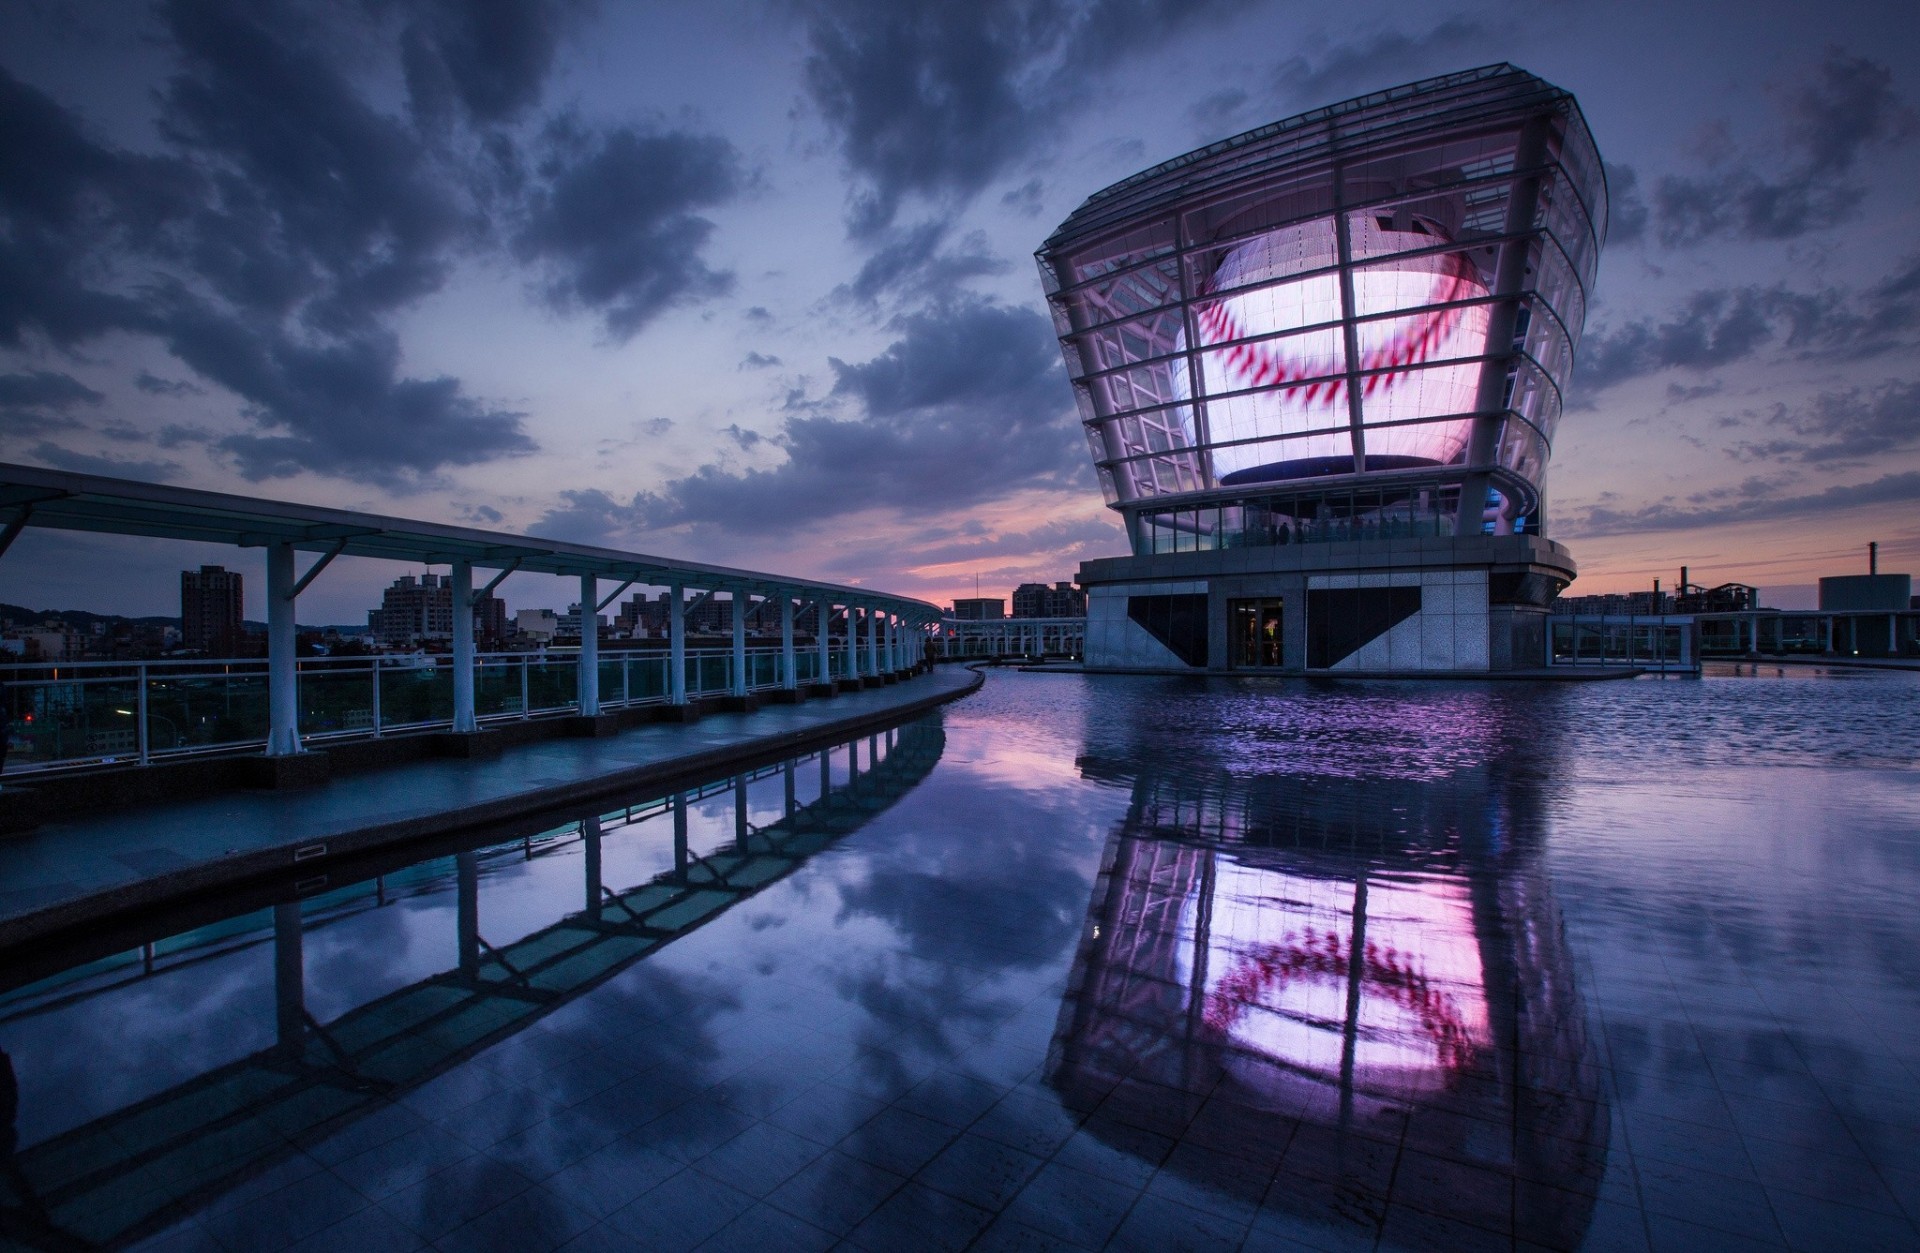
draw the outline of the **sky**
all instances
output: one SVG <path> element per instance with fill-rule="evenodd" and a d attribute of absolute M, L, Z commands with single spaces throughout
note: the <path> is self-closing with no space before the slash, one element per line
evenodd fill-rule
<path fill-rule="evenodd" d="M 1507 60 L 1575 93 L 1608 166 L 1613 224 L 1547 481 L 1547 530 L 1581 566 L 1574 593 L 1637 590 L 1688 565 L 1695 581 L 1757 583 L 1779 607 L 1809 606 L 1818 575 L 1864 572 L 1866 542 L 1880 540 L 1882 570 L 1920 571 L 1920 31 L 1906 2 L 1302 3 L 1285 0 L 802 0 L 767 4 L 560 0 L 171 0 L 155 4 L 18 0 L 0 7 L 0 460 L 539 535 L 883 589 L 936 601 L 1072 578 L 1080 560 L 1124 553 L 1124 533 L 1099 497 L 1031 255 L 1081 199 L 1120 178 L 1208 142 L 1317 106 L 1434 74 Z M 179 568 L 214 561 L 249 574 L 249 614 L 263 617 L 261 552 L 30 530 L 0 560 L 0 602 L 134 614 L 177 614 Z M 342 558 L 301 596 L 301 621 L 358 623 L 402 565 Z M 501 589 L 510 607 L 565 607 L 578 593 L 566 579 L 514 574 Z"/>

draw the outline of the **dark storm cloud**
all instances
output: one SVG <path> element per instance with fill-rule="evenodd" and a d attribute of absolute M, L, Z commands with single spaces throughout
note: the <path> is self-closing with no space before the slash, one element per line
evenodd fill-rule
<path fill-rule="evenodd" d="M 441 121 L 456 102 L 475 123 L 486 124 L 508 121 L 524 113 L 539 100 L 561 36 L 584 6 L 564 0 L 495 0 L 481 5 L 465 0 L 430 0 L 410 6 L 410 18 L 400 38 L 409 93 L 416 115 L 427 121 Z"/>
<path fill-rule="evenodd" d="M 1651 218 L 1651 211 L 1640 190 L 1638 174 L 1632 165 L 1605 163 L 1608 200 L 1607 243 L 1622 244 L 1636 242 L 1644 238 Z"/>
<path fill-rule="evenodd" d="M 1862 483 L 1834 486 L 1814 493 L 1784 494 L 1779 480 L 1752 479 L 1728 492 L 1703 493 L 1686 500 L 1665 499 L 1636 509 L 1617 509 L 1607 504 L 1572 508 L 1559 529 L 1572 538 L 1677 530 L 1691 531 L 1713 526 L 1750 522 L 1825 518 L 1842 509 L 1895 505 L 1902 506 L 1920 502 L 1920 470 L 1885 475 Z"/>
<path fill-rule="evenodd" d="M 1109 70 L 1114 59 L 1156 46 L 1178 28 L 1239 6 L 1238 0 L 986 0 L 957 5 L 943 0 L 805 0 L 810 54 L 805 66 L 807 88 L 820 113 L 837 134 L 843 158 L 865 185 L 849 224 L 861 237 L 889 227 L 907 197 L 961 203 L 978 193 L 1052 133 L 1059 113 L 1077 103 L 1088 77 Z"/>
<path fill-rule="evenodd" d="M 1862 293 L 1833 288 L 1819 293 L 1798 292 L 1782 287 L 1715 288 L 1693 293 L 1677 313 L 1664 319 L 1641 319 L 1588 335 L 1580 348 L 1574 395 L 1580 399 L 1624 381 L 1674 367 L 1702 371 L 1758 357 L 1769 350 L 1784 358 L 1812 355 L 1858 360 L 1909 347 L 1920 330 L 1920 257 L 1905 259 L 1889 278 Z"/>
<path fill-rule="evenodd" d="M 863 363 L 832 362 L 836 377 L 830 406 L 797 406 L 771 441 L 786 450 L 783 464 L 736 474 L 712 464 L 623 504 L 598 491 L 567 493 L 535 530 L 554 537 L 605 539 L 649 527 L 701 524 L 738 532 L 786 531 L 799 516 L 812 521 L 870 508 L 958 510 L 1029 487 L 1080 482 L 1080 461 L 1051 325 L 1039 314 L 977 298 L 963 298 L 896 320 L 900 337 L 881 354 Z M 852 407 L 859 418 L 828 416 L 832 407 Z"/>
<path fill-rule="evenodd" d="M 597 313 L 622 337 L 668 304 L 727 286 L 697 255 L 711 227 L 689 210 L 729 196 L 739 181 L 731 148 L 714 137 L 623 130 L 591 137 L 570 126 L 550 126 L 531 163 L 499 124 L 522 119 L 536 106 L 576 3 L 528 0 L 476 6 L 448 2 L 321 12 L 291 4 L 169 0 L 156 9 L 177 69 L 155 95 L 158 154 L 132 155 L 96 141 L 57 100 L 0 74 L 0 344 L 69 350 L 113 330 L 158 338 L 201 378 L 237 394 L 252 430 L 207 442 L 256 479 L 313 470 L 404 489 L 439 472 L 533 449 L 519 414 L 465 394 L 457 378 L 405 376 L 391 318 L 442 287 L 460 258 L 509 246 L 546 274 L 550 300 Z M 393 45 L 407 68 L 413 114 L 382 111 L 356 85 L 367 49 Z M 152 395 L 196 395 L 199 387 L 142 372 L 135 385 Z"/>
<path fill-rule="evenodd" d="M 1331 47 L 1316 55 L 1296 55 L 1280 63 L 1273 75 L 1277 94 L 1285 107 L 1311 108 L 1487 61 L 1483 50 L 1494 44 L 1490 32 L 1480 21 L 1452 17 L 1423 34 L 1411 35 L 1395 30 Z"/>
<path fill-rule="evenodd" d="M 784 363 L 779 356 L 770 354 L 763 354 L 757 351 L 750 351 L 742 361 L 738 368 L 743 371 L 751 369 L 755 370 L 776 367 Z"/>
<path fill-rule="evenodd" d="M 738 154 L 730 143 L 716 136 L 625 127 L 593 136 L 567 121 L 550 128 L 540 172 L 546 181 L 514 243 L 522 259 L 546 266 L 550 276 L 544 294 L 557 309 L 585 309 L 600 314 L 610 335 L 626 340 L 664 310 L 689 299 L 720 294 L 732 289 L 733 275 L 709 269 L 699 254 L 714 226 L 695 211 L 733 199 L 744 183 Z"/>
<path fill-rule="evenodd" d="M 168 318 L 167 343 L 174 354 L 198 373 L 257 403 L 255 419 L 265 433 L 228 436 L 217 446 L 235 458 L 244 476 L 258 480 L 316 470 L 402 489 L 442 466 L 475 464 L 535 448 L 522 431 L 519 413 L 489 409 L 462 394 L 458 381 L 447 377 L 424 379 L 399 377 L 399 342 L 389 331 L 303 344 L 282 333 L 185 306 Z"/>
<path fill-rule="evenodd" d="M 1730 452 L 1741 460 L 1787 460 L 1815 463 L 1864 459 L 1920 445 L 1920 383 L 1890 381 L 1875 389 L 1853 387 L 1820 395 L 1804 408 L 1776 407 L 1765 423 L 1768 428 L 1782 432 L 1777 437 L 1738 445 Z"/>
<path fill-rule="evenodd" d="M 164 481 L 180 469 L 178 463 L 168 460 L 135 459 L 79 453 L 45 441 L 33 447 L 32 454 L 36 460 L 57 469 L 100 476 Z"/>
<path fill-rule="evenodd" d="M 180 397 L 204 394 L 204 389 L 187 381 L 165 379 L 143 370 L 135 379 L 135 385 L 140 391 L 158 396 Z"/>
<path fill-rule="evenodd" d="M 102 287 L 98 252 L 102 247 L 149 239 L 156 228 L 182 211 L 182 189 L 193 182 L 192 173 L 174 163 L 114 153 L 89 139 L 66 110 L 49 97 L 0 69 L 0 276 L 0 345 L 17 346 L 32 333 L 63 349 L 111 330 L 142 327 L 147 320 L 137 299 Z"/>
<path fill-rule="evenodd" d="M 34 371 L 0 375 L 0 406 L 23 406 L 46 407 L 65 410 L 79 404 L 96 405 L 105 399 L 103 395 L 66 374 L 52 371 Z"/>
<path fill-rule="evenodd" d="M 1709 153 L 1710 170 L 1702 175 L 1668 175 L 1653 184 L 1652 209 L 1659 240 L 1667 246 L 1684 246 L 1717 237 L 1751 240 L 1786 240 L 1837 224 L 1851 215 L 1866 193 L 1853 179 L 1863 151 L 1871 147 L 1903 143 L 1915 133 L 1914 114 L 1893 91 L 1891 71 L 1883 64 L 1830 47 L 1812 74 L 1778 92 L 1784 118 L 1780 145 L 1790 158 L 1786 168 L 1771 172 L 1750 162 L 1731 163 Z"/>
<path fill-rule="evenodd" d="M 935 219 L 910 228 L 887 229 L 876 237 L 884 241 L 862 266 L 851 283 L 836 290 L 836 297 L 866 304 L 888 294 L 942 297 L 969 278 L 1006 272 L 1009 264 L 991 255 L 983 232 L 971 232 L 955 249 L 941 250 L 952 223 Z"/>

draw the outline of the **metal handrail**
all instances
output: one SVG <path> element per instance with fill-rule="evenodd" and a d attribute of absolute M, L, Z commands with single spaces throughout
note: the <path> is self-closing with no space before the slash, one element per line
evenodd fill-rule
<path fill-rule="evenodd" d="M 0 663 L 0 727 L 19 747 L 8 755 L 6 777 L 45 771 L 234 751 L 266 743 L 267 662 L 264 658 Z M 301 739 L 328 742 L 451 727 L 451 656 L 423 654 L 299 658 L 296 673 Z M 482 695 L 478 719 L 483 725 L 562 714 L 578 708 L 578 653 L 478 653 L 475 679 Z M 625 650 L 600 653 L 600 708 L 608 711 L 670 702 L 670 654 L 663 650 Z M 688 698 L 735 692 L 732 648 L 694 648 L 684 653 Z M 746 648 L 746 692 L 782 688 L 780 645 Z M 816 652 L 795 650 L 796 684 L 820 682 Z M 833 649 L 830 678 L 850 677 L 844 649 Z M 407 690 L 421 679 L 429 690 Z"/>

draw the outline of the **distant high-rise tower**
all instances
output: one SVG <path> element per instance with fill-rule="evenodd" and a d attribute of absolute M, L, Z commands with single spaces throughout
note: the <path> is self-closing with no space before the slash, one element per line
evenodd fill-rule
<path fill-rule="evenodd" d="M 211 656 L 228 657 L 235 655 L 244 636 L 244 600 L 242 575 L 217 565 L 206 565 L 195 571 L 181 571 L 181 619 L 182 643 L 185 648 L 202 651 Z"/>

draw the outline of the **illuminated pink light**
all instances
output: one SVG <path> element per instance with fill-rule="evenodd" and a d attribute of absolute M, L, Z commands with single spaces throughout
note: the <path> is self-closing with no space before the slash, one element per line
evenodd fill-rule
<path fill-rule="evenodd" d="M 1197 307 L 1196 320 L 1207 418 L 1217 476 L 1267 465 L 1351 453 L 1351 437 L 1326 410 L 1346 396 L 1344 334 L 1337 324 L 1301 333 L 1299 328 L 1336 322 L 1344 310 L 1337 277 L 1328 271 L 1338 258 L 1332 221 L 1322 220 L 1269 233 L 1231 249 L 1212 275 L 1210 299 Z M 1486 293 L 1469 261 L 1455 253 L 1427 253 L 1354 270 L 1352 277 L 1357 316 L 1371 318 L 1356 328 L 1369 455 L 1408 455 L 1444 465 L 1461 455 L 1471 430 L 1469 418 L 1379 429 L 1379 424 L 1471 412 L 1481 372 L 1477 363 L 1431 366 L 1432 361 L 1482 355 L 1487 321 L 1485 308 L 1470 303 Z M 1355 217 L 1349 239 L 1352 260 L 1362 263 L 1446 242 L 1437 224 L 1423 223 L 1420 231 L 1388 230 L 1368 214 Z M 1177 399 L 1190 399 L 1186 370 L 1176 370 L 1172 382 Z M 1311 277 L 1283 283 L 1290 275 L 1310 273 Z M 1379 317 L 1405 310 L 1407 317 Z"/>
<path fill-rule="evenodd" d="M 1345 983 L 1351 971 L 1350 944 L 1331 929 L 1317 934 L 1311 927 L 1298 942 L 1260 945 L 1248 951 L 1218 982 L 1206 998 L 1205 1017 L 1209 1027 L 1228 1034 L 1251 1007 L 1270 1001 L 1281 988 L 1296 980 Z M 1361 973 L 1362 985 L 1370 995 L 1381 996 L 1411 1013 L 1433 1045 L 1438 1063 L 1448 1072 L 1470 1068 L 1478 1049 L 1456 1002 L 1394 949 L 1369 942 L 1365 947 Z"/>

